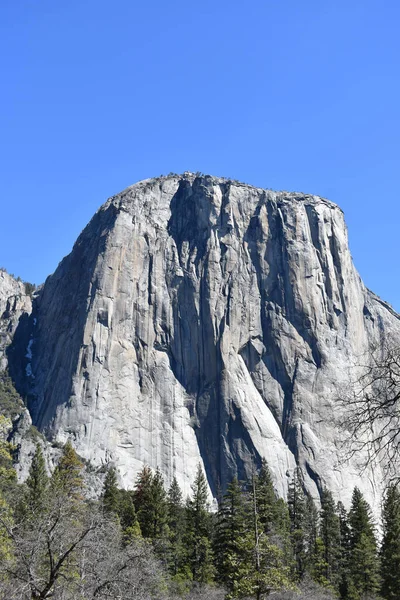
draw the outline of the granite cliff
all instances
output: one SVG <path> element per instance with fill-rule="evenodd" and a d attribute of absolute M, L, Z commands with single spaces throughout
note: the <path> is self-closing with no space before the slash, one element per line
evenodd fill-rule
<path fill-rule="evenodd" d="M 25 285 L 22 281 L 16 279 L 11 275 L 7 273 L 4 269 L 0 269 L 0 371 L 3 371 L 7 366 L 7 351 L 12 341 L 16 330 L 21 320 L 26 322 L 32 310 L 32 305 L 31 296 L 26 292 Z"/>
<path fill-rule="evenodd" d="M 356 483 L 373 505 L 377 506 L 382 476 L 378 467 L 360 475 L 356 462 L 342 462 L 340 448 L 344 433 L 337 425 L 339 389 L 348 376 L 348 368 L 359 357 L 386 340 L 400 340 L 400 320 L 393 310 L 365 288 L 351 260 L 343 214 L 335 204 L 316 196 L 263 190 L 229 180 L 189 174 L 145 180 L 112 197 L 102 206 L 79 237 L 73 249 L 35 297 L 32 312 L 27 304 L 8 352 L 11 373 L 27 400 L 33 423 L 49 438 L 63 442 L 70 437 L 78 452 L 96 465 L 114 461 L 124 485 L 130 487 L 142 465 L 160 466 L 168 483 L 174 474 L 187 494 L 198 461 L 203 463 L 213 494 L 235 474 L 243 478 L 264 455 L 270 465 L 279 493 L 285 494 L 288 478 L 297 463 L 302 468 L 307 488 L 316 497 L 324 484 L 345 501 Z"/>

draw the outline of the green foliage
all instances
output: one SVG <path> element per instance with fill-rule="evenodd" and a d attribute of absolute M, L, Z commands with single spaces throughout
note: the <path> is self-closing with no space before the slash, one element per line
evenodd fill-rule
<path fill-rule="evenodd" d="M 104 485 L 102 497 L 102 501 L 105 512 L 113 515 L 117 517 L 123 532 L 125 543 L 129 543 L 135 539 L 141 537 L 141 532 L 137 517 L 132 495 L 132 493 L 118 487 L 117 473 L 115 468 L 112 465 L 108 470 L 104 481 Z"/>
<path fill-rule="evenodd" d="M 383 535 L 381 551 L 381 566 L 382 581 L 381 592 L 383 597 L 388 600 L 398 600 L 400 587 L 400 492 L 398 486 L 394 485 L 390 485 L 386 491 L 384 502 L 382 515 L 383 529 Z"/>
<path fill-rule="evenodd" d="M 370 508 L 368 504 L 363 497 L 359 489 L 355 488 L 353 492 L 352 503 L 348 519 L 350 528 L 349 549 L 349 585 L 347 595 L 350 600 L 358 600 L 367 594 L 374 594 L 378 592 L 380 588 L 379 564 L 377 552 L 377 544 L 374 532 Z"/>
<path fill-rule="evenodd" d="M 120 497 L 117 478 L 116 468 L 112 466 L 108 470 L 104 482 L 103 497 L 102 495 L 104 509 L 108 512 L 118 515 L 119 509 Z"/>
<path fill-rule="evenodd" d="M 252 521 L 253 559 L 246 583 L 246 589 L 241 591 L 241 595 L 246 593 L 254 596 L 258 599 L 278 590 L 291 587 L 290 574 L 290 565 L 288 549 L 290 526 L 289 512 L 286 504 L 276 496 L 267 462 L 263 459 L 260 471 L 257 476 L 253 478 L 251 491 Z"/>
<path fill-rule="evenodd" d="M 186 550 L 187 560 L 193 579 L 203 584 L 212 581 L 214 572 L 212 551 L 211 546 L 211 519 L 208 504 L 208 492 L 207 483 L 200 464 L 199 463 L 194 482 L 192 486 L 192 497 L 186 502 L 186 527 L 184 539 Z"/>
<path fill-rule="evenodd" d="M 49 481 L 46 469 L 45 462 L 41 446 L 37 444 L 35 452 L 29 472 L 29 476 L 26 482 L 27 490 L 26 502 L 29 509 L 34 513 L 42 511 L 45 505 L 46 497 L 48 491 Z"/>
<path fill-rule="evenodd" d="M 215 561 L 218 581 L 224 585 L 228 591 L 227 598 L 263 597 L 278 590 L 292 588 L 291 569 L 292 552 L 290 534 L 290 520 L 288 508 L 285 502 L 276 496 L 267 463 L 263 461 L 259 474 L 253 477 L 252 484 L 247 492 L 235 478 L 231 483 L 220 504 L 216 524 L 216 532 L 214 542 Z"/>
<path fill-rule="evenodd" d="M 329 565 L 326 559 L 326 549 L 323 540 L 318 536 L 315 541 L 315 546 L 313 552 L 313 561 L 310 566 L 310 572 L 314 581 L 320 585 L 325 588 L 333 589 L 331 582 L 326 575 L 329 573 Z"/>
<path fill-rule="evenodd" d="M 0 491 L 7 492 L 12 488 L 13 488 L 16 482 L 16 473 L 13 466 L 12 455 L 13 448 L 11 444 L 0 439 Z M 7 428 L 7 420 L 4 416 L 0 415 L 0 431 Z"/>
<path fill-rule="evenodd" d="M 314 562 L 314 557 L 316 546 L 316 542 L 318 535 L 318 525 L 319 517 L 318 510 L 311 496 L 307 496 L 305 501 L 304 530 L 305 561 L 305 570 L 311 573 Z"/>
<path fill-rule="evenodd" d="M 293 478 L 289 485 L 288 496 L 288 507 L 290 518 L 290 533 L 293 550 L 294 566 L 294 572 L 299 579 L 303 578 L 306 568 L 307 559 L 306 544 L 306 526 L 307 522 L 306 513 L 306 499 L 302 487 L 299 471 L 297 469 L 294 473 Z"/>
<path fill-rule="evenodd" d="M 338 590 L 341 581 L 340 568 L 340 558 L 341 554 L 340 539 L 340 523 L 338 515 L 336 513 L 336 508 L 332 493 L 325 488 L 322 493 L 321 503 L 320 524 L 320 531 L 319 535 L 323 546 L 325 569 L 323 575 L 325 579 L 334 590 Z"/>
<path fill-rule="evenodd" d="M 163 537 L 166 531 L 166 528 L 168 516 L 167 495 L 164 486 L 164 481 L 160 469 L 157 468 L 152 480 L 150 494 L 151 492 L 152 514 L 152 534 L 151 536 L 153 540 L 159 539 Z"/>
<path fill-rule="evenodd" d="M 82 498 L 84 486 L 83 477 L 83 472 L 84 464 L 73 448 L 71 442 L 68 440 L 63 449 L 61 457 L 51 479 L 52 486 L 57 488 L 69 497 L 74 498 L 78 500 Z"/>
<path fill-rule="evenodd" d="M 11 379 L 6 371 L 0 371 L 0 414 L 13 419 L 20 414 L 24 406 L 24 404 L 20 396 L 16 390 Z"/>
<path fill-rule="evenodd" d="M 340 575 L 341 577 L 339 585 L 339 590 L 341 597 L 346 598 L 349 590 L 350 570 L 351 542 L 351 534 L 347 511 L 342 503 L 343 502 L 337 502 L 337 512 L 340 524 L 340 547 L 341 551 L 340 562 Z"/>
<path fill-rule="evenodd" d="M 249 540 L 249 520 L 251 523 L 251 507 L 240 483 L 236 478 L 230 483 L 219 507 L 217 515 L 214 542 L 214 550 L 218 581 L 226 587 L 229 593 L 233 594 L 239 585 L 242 578 L 247 576 L 248 572 L 244 558 L 244 552 Z"/>
<path fill-rule="evenodd" d="M 119 489 L 119 498 L 118 515 L 124 536 L 125 543 L 129 543 L 133 540 L 142 537 L 140 526 L 137 517 L 132 495 L 132 493 L 123 489 Z"/>
<path fill-rule="evenodd" d="M 164 597 L 161 592 L 188 598 L 195 588 L 199 597 L 220 597 L 224 588 L 226 600 L 274 597 L 295 600 L 297 586 L 302 592 L 299 598 L 329 598 L 333 594 L 347 600 L 362 600 L 376 598 L 379 591 L 386 600 L 398 600 L 400 586 L 400 493 L 394 486 L 387 489 L 383 513 L 383 540 L 381 552 L 381 589 L 377 545 L 370 509 L 359 490 L 355 489 L 349 515 L 341 503 L 335 504 L 329 490 L 323 491 L 320 516 L 312 500 L 304 495 L 300 474 L 296 472 L 289 486 L 288 503 L 276 495 L 267 463 L 263 460 L 260 471 L 247 482 L 231 481 L 220 501 L 217 515 L 210 512 L 207 481 L 200 465 L 195 475 L 190 496 L 185 503 L 175 478 L 167 493 L 160 470 L 144 467 L 138 475 L 134 491 L 119 489 L 116 469 L 107 469 L 101 502 L 84 500 L 83 465 L 69 441 L 64 447 L 57 466 L 50 480 L 47 475 L 41 445 L 37 444 L 27 481 L 22 485 L 17 484 L 9 443 L 1 442 L 0 450 L 0 598 L 12 597 L 14 587 L 23 584 L 29 597 L 59 597 L 55 581 L 61 581 L 65 600 L 98 596 L 83 595 L 90 573 L 94 573 L 96 582 L 101 580 L 106 564 L 112 577 L 118 577 L 117 564 L 122 568 L 150 552 L 169 574 L 146 597 Z M 124 598 L 135 597 L 134 586 L 145 577 L 140 568 L 123 593 Z M 49 596 L 37 594 L 32 585 Z M 55 568 L 62 557 L 60 569 Z M 4 428 L 9 422 L 3 417 Z"/>
<path fill-rule="evenodd" d="M 255 490 L 258 516 L 261 529 L 267 534 L 270 533 L 275 525 L 276 509 L 276 503 L 277 499 L 268 465 L 265 459 L 263 457 L 261 468 L 255 480 Z"/>
<path fill-rule="evenodd" d="M 36 289 L 36 285 L 26 281 L 24 283 L 25 290 L 25 294 L 30 296 L 31 298 Z"/>
<path fill-rule="evenodd" d="M 168 510 L 166 493 L 162 476 L 159 469 L 153 474 L 150 468 L 145 466 L 139 474 L 136 483 L 133 497 L 138 519 L 143 537 L 148 538 L 154 541 L 163 537 L 166 527 Z"/>
<path fill-rule="evenodd" d="M 12 538 L 9 532 L 12 530 L 13 518 L 11 507 L 3 496 L 0 491 L 0 563 L 3 563 L 7 560 L 11 560 L 13 549 Z M 1 581 L 1 573 L 0 575 L 0 583 Z"/>
<path fill-rule="evenodd" d="M 174 478 L 168 491 L 167 504 L 167 518 L 169 542 L 167 559 L 169 571 L 176 580 L 180 581 L 187 578 L 187 568 L 185 564 L 185 548 L 183 542 L 185 531 L 185 511 L 183 503 L 183 495 L 176 479 Z"/>
<path fill-rule="evenodd" d="M 145 465 L 140 473 L 138 474 L 134 490 L 133 498 L 137 516 L 140 526 L 142 534 L 144 538 L 151 538 L 153 530 L 153 524 L 152 520 L 153 514 L 151 491 L 152 489 L 153 473 L 149 467 Z"/>

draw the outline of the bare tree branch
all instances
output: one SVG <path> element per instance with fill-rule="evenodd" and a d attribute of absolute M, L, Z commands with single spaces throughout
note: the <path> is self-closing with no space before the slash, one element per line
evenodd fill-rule
<path fill-rule="evenodd" d="M 350 375 L 348 384 L 344 390 L 340 390 L 339 402 L 343 408 L 340 424 L 345 433 L 344 447 L 346 460 L 357 456 L 362 457 L 361 467 L 365 468 L 372 464 L 380 464 L 389 479 L 396 479 L 400 458 L 400 347 L 386 348 L 373 351 L 350 369 Z"/>

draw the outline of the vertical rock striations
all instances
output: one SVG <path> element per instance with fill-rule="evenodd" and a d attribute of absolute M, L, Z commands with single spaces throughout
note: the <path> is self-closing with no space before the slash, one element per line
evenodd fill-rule
<path fill-rule="evenodd" d="M 361 481 L 355 464 L 341 464 L 339 448 L 342 435 L 336 424 L 338 387 L 346 380 L 348 365 L 384 339 L 400 337 L 400 318 L 365 288 L 351 261 L 343 215 L 339 207 L 317 196 L 267 191 L 223 179 L 187 174 L 142 181 L 112 198 L 101 207 L 54 274 L 47 279 L 34 308 L 30 366 L 25 378 L 33 421 L 41 430 L 63 442 L 70 436 L 80 454 L 94 462 L 115 461 L 125 485 L 132 486 L 137 471 L 144 463 L 161 468 L 168 481 L 174 474 L 187 493 L 198 461 L 203 463 L 214 495 L 235 474 L 243 478 L 262 455 L 268 459 L 280 494 L 285 494 L 287 475 L 298 461 L 302 468 L 308 488 L 315 496 L 323 484 L 337 493 L 349 493 L 356 482 L 373 503 L 380 480 L 380 471 L 367 472 Z"/>
<path fill-rule="evenodd" d="M 7 351 L 12 341 L 18 325 L 27 324 L 32 308 L 32 304 L 31 297 L 25 292 L 25 284 L 21 281 L 16 279 L 11 275 L 7 273 L 4 269 L 0 269 L 0 372 L 7 368 Z"/>

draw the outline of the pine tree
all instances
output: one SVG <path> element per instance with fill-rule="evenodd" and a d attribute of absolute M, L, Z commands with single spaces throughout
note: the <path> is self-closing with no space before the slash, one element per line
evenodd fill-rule
<path fill-rule="evenodd" d="M 83 463 L 73 448 L 71 442 L 67 441 L 65 445 L 60 459 L 51 479 L 51 483 L 54 488 L 72 498 L 81 501 L 84 487 L 82 471 L 83 471 Z"/>
<path fill-rule="evenodd" d="M 332 589 L 331 581 L 327 579 L 327 574 L 329 570 L 329 566 L 326 560 L 326 552 L 324 543 L 320 536 L 315 539 L 315 544 L 313 550 L 313 559 L 308 568 L 313 580 L 321 586 L 327 588 Z"/>
<path fill-rule="evenodd" d="M 133 540 L 141 537 L 141 531 L 137 516 L 133 499 L 132 492 L 122 489 L 120 489 L 118 495 L 118 514 L 122 530 L 124 534 L 124 541 L 128 544 Z"/>
<path fill-rule="evenodd" d="M 277 497 L 274 488 L 270 471 L 265 458 L 263 458 L 260 470 L 255 480 L 255 490 L 257 506 L 257 510 L 259 517 L 259 522 L 263 532 L 267 534 L 271 532 L 275 523 Z"/>
<path fill-rule="evenodd" d="M 118 485 L 117 474 L 115 467 L 112 466 L 108 468 L 106 476 L 104 482 L 102 500 L 103 498 L 103 505 L 106 512 L 116 514 L 116 516 L 119 512 L 120 497 Z"/>
<path fill-rule="evenodd" d="M 300 473 L 297 468 L 294 473 L 293 478 L 289 485 L 288 496 L 288 506 L 290 518 L 290 531 L 293 550 L 296 579 L 301 579 L 304 575 L 306 564 L 306 533 L 305 529 L 306 525 L 306 499 L 302 487 Z"/>
<path fill-rule="evenodd" d="M 380 588 L 379 567 L 379 562 L 377 552 L 377 545 L 372 520 L 370 507 L 363 497 L 359 489 L 355 488 L 353 494 L 351 508 L 349 512 L 350 540 L 349 581 L 348 598 L 352 600 L 357 600 L 367 593 L 373 594 L 378 592 Z"/>
<path fill-rule="evenodd" d="M 275 513 L 274 522 L 270 536 L 271 540 L 282 552 L 284 566 L 289 568 L 290 572 L 294 574 L 295 568 L 295 564 L 293 556 L 293 549 L 291 539 L 291 524 L 289 511 L 287 503 L 285 502 L 283 498 L 277 498 L 274 510 Z"/>
<path fill-rule="evenodd" d="M 9 503 L 9 498 L 13 493 L 15 489 L 17 480 L 15 468 L 13 468 L 11 452 L 11 445 L 4 441 L 0 440 L 0 563 L 11 557 L 13 546 L 12 540 L 9 534 L 13 524 L 13 512 L 11 508 L 11 500 Z M 0 434 L 2 428 L 7 426 L 6 419 L 0 414 Z"/>
<path fill-rule="evenodd" d="M 343 503 L 339 501 L 337 504 L 337 512 L 340 524 L 340 547 L 341 551 L 340 556 L 340 576 L 339 591 L 342 598 L 346 598 L 349 590 L 349 580 L 350 558 L 350 528 L 348 520 L 348 515 Z"/>
<path fill-rule="evenodd" d="M 151 539 L 154 542 L 163 538 L 167 522 L 167 508 L 166 493 L 164 486 L 163 478 L 159 469 L 153 474 L 149 467 L 146 465 L 138 475 L 134 491 L 133 497 L 138 520 L 143 537 Z"/>
<path fill-rule="evenodd" d="M 252 517 L 247 499 L 238 480 L 234 478 L 228 486 L 227 490 L 220 503 L 217 515 L 214 542 L 214 554 L 218 581 L 226 587 L 229 594 L 234 594 L 235 590 L 241 586 L 243 577 L 247 577 L 252 564 L 252 558 L 251 545 L 249 546 L 249 527 L 249 521 Z M 244 552 L 246 545 L 251 552 Z"/>
<path fill-rule="evenodd" d="M 398 486 L 394 485 L 390 485 L 386 491 L 384 502 L 382 515 L 383 529 L 383 535 L 381 551 L 381 563 L 382 583 L 381 592 L 383 597 L 387 600 L 399 600 L 400 594 L 400 492 Z"/>
<path fill-rule="evenodd" d="M 338 590 L 340 582 L 340 561 L 341 557 L 340 536 L 340 522 L 337 514 L 334 500 L 332 494 L 329 490 L 324 489 L 322 493 L 321 500 L 320 527 L 320 535 L 324 550 L 325 571 L 324 575 L 326 580 L 334 590 Z"/>
<path fill-rule="evenodd" d="M 304 531 L 305 561 L 305 570 L 310 573 L 312 573 L 315 561 L 316 543 L 318 535 L 318 523 L 319 519 L 318 510 L 311 496 L 307 496 L 305 502 Z"/>
<path fill-rule="evenodd" d="M 168 564 L 169 570 L 173 577 L 177 578 L 183 576 L 184 566 L 184 552 L 183 541 L 185 526 L 185 518 L 182 493 L 176 478 L 174 478 L 168 491 L 167 502 L 167 518 L 169 533 L 169 537 Z"/>
<path fill-rule="evenodd" d="M 284 565 L 293 568 L 292 551 L 290 537 L 290 518 L 287 504 L 282 499 L 278 497 L 274 489 L 272 478 L 268 465 L 264 457 L 260 469 L 254 480 L 255 490 L 254 489 L 260 533 L 269 538 L 271 542 L 280 549 Z"/>
<path fill-rule="evenodd" d="M 251 565 L 237 590 L 237 596 L 254 596 L 258 600 L 274 591 L 291 587 L 290 576 L 290 569 L 287 565 L 284 549 L 284 544 L 281 544 L 277 533 L 282 527 L 282 506 L 281 502 L 278 502 L 272 486 L 272 482 L 267 465 L 264 460 L 259 475 L 253 478 L 250 492 L 252 519 L 252 530 L 249 538 L 243 541 L 243 554 L 246 555 L 250 550 L 253 558 Z M 277 517 L 278 523 L 275 528 L 268 514 Z M 288 522 L 289 518 L 287 508 L 286 509 L 287 519 L 283 519 Z"/>
<path fill-rule="evenodd" d="M 131 492 L 123 489 L 119 489 L 117 483 L 117 473 L 115 468 L 111 466 L 108 470 L 104 482 L 102 499 L 104 509 L 107 513 L 114 514 L 118 519 L 122 530 L 125 543 L 130 543 L 132 540 L 141 536 L 140 526 L 138 522 Z"/>
<path fill-rule="evenodd" d="M 12 445 L 0 439 L 0 491 L 6 494 L 14 489 L 17 481 L 16 472 L 13 466 L 12 455 Z M 4 416 L 0 414 L 0 436 L 5 437 L 5 433 L 7 430 L 9 422 Z"/>
<path fill-rule="evenodd" d="M 147 538 L 151 538 L 153 533 L 153 512 L 151 504 L 152 502 L 152 488 L 153 474 L 149 466 L 144 466 L 140 473 L 138 474 L 134 490 L 133 496 L 135 508 L 138 520 L 143 537 Z"/>
<path fill-rule="evenodd" d="M 29 471 L 29 476 L 26 482 L 28 488 L 26 502 L 29 510 L 35 513 L 43 509 L 45 503 L 47 491 L 48 491 L 49 480 L 46 469 L 44 457 L 42 451 L 41 446 L 37 444 L 34 456 Z"/>
<path fill-rule="evenodd" d="M 154 540 L 162 538 L 164 536 L 167 523 L 168 514 L 167 499 L 167 495 L 164 486 L 164 481 L 160 470 L 158 467 L 152 479 L 150 488 L 152 516 L 152 527 L 151 538 Z"/>
<path fill-rule="evenodd" d="M 193 580 L 202 583 L 207 583 L 211 581 L 213 577 L 213 558 L 211 549 L 210 532 L 211 519 L 208 509 L 208 492 L 207 483 L 200 464 L 199 463 L 194 482 L 192 486 L 192 497 L 186 502 L 186 524 L 185 541 L 187 552 L 188 564 L 192 574 Z"/>

